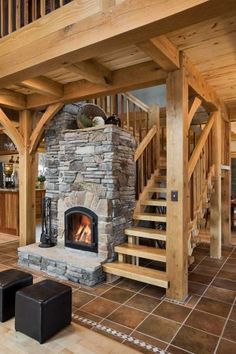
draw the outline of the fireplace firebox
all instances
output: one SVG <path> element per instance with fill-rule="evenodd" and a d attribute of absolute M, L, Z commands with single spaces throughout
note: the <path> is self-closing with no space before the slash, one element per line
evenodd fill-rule
<path fill-rule="evenodd" d="M 78 206 L 79 207 L 75 207 L 68 209 L 65 213 L 65 246 L 71 248 L 93 252 L 98 252 L 98 232 L 97 228 L 98 218 L 94 212 L 87 208 Z"/>

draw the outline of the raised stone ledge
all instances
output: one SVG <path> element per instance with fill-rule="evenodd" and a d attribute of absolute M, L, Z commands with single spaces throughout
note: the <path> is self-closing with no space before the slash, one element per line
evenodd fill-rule
<path fill-rule="evenodd" d="M 102 270 L 102 265 L 105 261 L 105 259 L 98 256 L 97 254 L 89 252 L 84 253 L 77 250 L 76 251 L 65 248 L 59 245 L 51 248 L 39 248 L 37 244 L 33 244 L 18 248 L 18 262 L 21 266 L 44 272 L 59 279 L 69 280 L 89 286 L 93 286 L 103 281 L 105 276 Z"/>

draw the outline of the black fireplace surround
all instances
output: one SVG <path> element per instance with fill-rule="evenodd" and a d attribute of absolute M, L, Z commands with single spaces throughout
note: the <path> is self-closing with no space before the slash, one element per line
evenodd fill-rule
<path fill-rule="evenodd" d="M 96 214 L 88 208 L 78 206 L 68 209 L 65 213 L 65 247 L 98 253 L 98 218 Z"/>

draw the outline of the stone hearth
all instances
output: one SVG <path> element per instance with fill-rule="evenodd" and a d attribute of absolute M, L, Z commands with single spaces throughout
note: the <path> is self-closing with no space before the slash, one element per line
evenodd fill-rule
<path fill-rule="evenodd" d="M 36 244 L 19 248 L 19 264 L 43 271 L 60 278 L 67 279 L 89 285 L 93 285 L 103 280 L 102 264 L 107 261 L 111 261 L 115 259 L 114 247 L 125 241 L 124 229 L 131 225 L 135 199 L 135 166 L 134 162 L 135 140 L 131 134 L 115 126 L 108 125 L 81 130 L 75 129 L 60 130 L 65 127 L 65 117 L 72 125 L 74 116 L 63 109 L 50 125 L 46 134 L 47 164 L 48 165 L 46 195 L 52 199 L 52 220 L 53 230 L 57 239 L 57 246 L 50 249 L 39 249 Z M 98 218 L 98 253 L 64 248 L 64 215 L 67 210 L 78 206 L 86 207 L 95 213 Z"/>

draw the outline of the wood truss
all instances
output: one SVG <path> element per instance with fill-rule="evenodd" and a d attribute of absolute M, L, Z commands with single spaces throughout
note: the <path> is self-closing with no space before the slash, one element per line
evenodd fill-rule
<path fill-rule="evenodd" d="M 235 112 L 234 104 L 236 100 L 226 83 L 222 84 L 221 79 L 211 69 L 213 64 L 204 70 L 197 64 L 201 59 L 197 57 L 198 47 L 194 52 L 192 48 L 199 44 L 204 48 L 204 35 L 209 43 L 217 36 L 223 41 L 226 29 L 232 34 L 232 21 L 226 22 L 235 9 L 235 0 L 178 0 L 169 0 L 168 3 L 161 0 L 102 0 L 75 0 L 46 16 L 14 32 L 0 40 L 0 106 L 20 111 L 19 131 L 1 108 L 0 110 L 0 123 L 18 148 L 20 156 L 20 236 L 22 245 L 33 242 L 34 228 L 33 210 L 35 203 L 33 194 L 34 176 L 30 172 L 35 162 L 35 153 L 46 125 L 62 107 L 66 103 L 129 91 L 134 89 L 163 84 L 167 84 L 167 187 L 166 244 L 167 276 L 161 280 L 164 286 L 170 285 L 167 291 L 169 297 L 182 301 L 187 295 L 187 275 L 189 223 L 201 203 L 195 194 L 205 195 L 205 187 L 210 169 L 214 164 L 214 195 L 211 199 L 211 255 L 219 259 L 221 250 L 221 162 L 222 150 L 230 148 L 222 142 L 221 125 L 227 133 L 230 129 L 228 110 Z M 190 157 L 187 144 L 190 126 L 200 106 L 204 108 L 210 117 L 194 150 Z M 153 139 L 160 133 L 156 124 L 141 144 L 136 154 L 142 173 L 142 157 Z M 224 192 L 222 217 L 229 226 L 226 216 L 230 174 L 224 176 L 223 188 Z M 35 126 L 33 123 L 33 110 L 45 109 L 44 113 Z M 235 76 L 234 54 L 227 55 L 227 47 L 224 55 Z M 152 176 L 140 176 L 140 193 L 145 192 L 144 181 Z M 195 180 L 201 173 L 203 185 L 197 191 Z M 193 36 L 184 37 L 183 32 L 192 30 L 194 26 L 197 39 Z M 217 143 L 209 155 L 208 147 L 210 139 Z M 229 238 L 227 228 L 225 226 L 223 239 L 226 244 Z M 172 191 L 178 191 L 178 201 L 171 200 Z M 195 209 L 191 211 L 189 205 L 191 198 L 196 201 Z M 220 68 L 222 78 L 225 74 L 224 69 Z M 222 86 L 222 97 L 217 96 Z M 159 117 L 158 108 L 153 115 Z M 160 152 L 158 143 L 155 150 Z M 154 172 L 151 165 L 149 174 Z M 205 33 L 200 33 L 203 25 Z M 225 157 L 224 164 L 230 162 Z M 216 18 L 220 25 L 215 26 Z M 222 14 L 228 19 L 221 19 Z"/>

